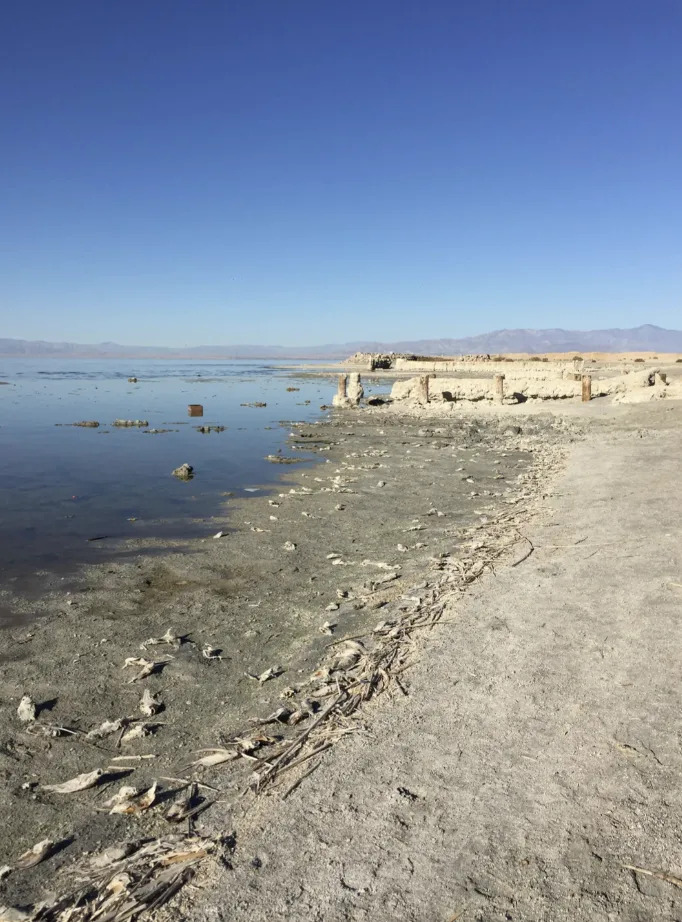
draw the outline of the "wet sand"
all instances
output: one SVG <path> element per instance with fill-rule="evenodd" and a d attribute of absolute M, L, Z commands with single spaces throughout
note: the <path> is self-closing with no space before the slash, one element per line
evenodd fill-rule
<path fill-rule="evenodd" d="M 29 872 L 15 872 L 5 879 L 3 900 L 15 905 L 34 901 L 54 884 L 55 874 L 85 851 L 130 837 L 168 833 L 163 807 L 182 785 L 169 779 L 187 778 L 195 750 L 220 745 L 281 705 L 284 689 L 299 690 L 335 638 L 365 634 L 412 589 L 435 592 L 444 561 L 459 554 L 468 526 L 493 524 L 499 514 L 531 501 L 538 483 L 567 440 L 567 426 L 542 415 L 511 426 L 508 418 L 465 413 L 443 420 L 424 421 L 381 408 L 335 413 L 330 421 L 292 426 L 291 455 L 303 448 L 319 452 L 320 463 L 314 467 L 284 466 L 281 488 L 228 503 L 227 514 L 217 514 L 205 539 L 152 542 L 162 556 L 145 554 L 146 541 L 129 542 L 116 560 L 87 568 L 69 590 L 56 590 L 39 600 L 23 604 L 36 620 L 5 632 L 0 683 L 0 801 L 7 828 L 0 847 L 0 867 L 44 838 L 69 842 L 58 854 Z M 104 722 L 139 715 L 138 703 L 145 687 L 163 700 L 163 711 L 148 720 L 150 735 L 119 744 L 120 732 L 93 742 L 84 735 Z M 100 806 L 123 782 L 141 786 L 157 779 L 161 803 L 140 816 L 109 816 Z M 41 788 L 98 768 L 129 763 L 112 761 L 126 755 L 154 757 L 132 761 L 130 779 L 65 796 Z M 235 798 L 248 781 L 249 763 L 244 760 L 219 777 L 220 800 Z M 141 667 L 122 668 L 128 656 L 165 661 L 158 672 L 141 681 L 131 681 Z M 23 694 L 30 694 L 40 708 L 36 722 L 22 726 L 15 711 Z M 184 641 L 179 645 L 142 646 L 149 638 L 160 638 L 170 629 Z M 261 683 L 253 679 L 274 666 L 281 675 Z"/>

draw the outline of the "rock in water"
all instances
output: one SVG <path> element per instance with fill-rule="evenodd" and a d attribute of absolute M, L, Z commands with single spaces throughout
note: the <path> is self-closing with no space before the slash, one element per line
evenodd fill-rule
<path fill-rule="evenodd" d="M 194 470 L 193 466 L 187 463 L 184 463 L 177 468 L 172 471 L 172 475 L 179 479 L 186 480 L 192 479 L 194 475 Z"/>

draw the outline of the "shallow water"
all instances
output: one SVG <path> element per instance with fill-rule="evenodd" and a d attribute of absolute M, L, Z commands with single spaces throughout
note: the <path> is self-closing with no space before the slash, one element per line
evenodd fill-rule
<path fill-rule="evenodd" d="M 291 379 L 287 363 L 240 361 L 229 362 L 26 359 L 0 359 L 0 406 L 0 553 L 4 585 L 40 571 L 55 571 L 101 558 L 103 548 L 119 537 L 186 536 L 204 520 L 221 513 L 227 492 L 238 494 L 274 481 L 288 468 L 265 461 L 265 456 L 284 447 L 289 428 L 280 421 L 320 418 L 320 405 L 331 401 L 334 385 L 326 379 Z M 171 430 L 154 434 L 138 428 L 115 428 L 111 424 L 115 418 L 148 420 L 150 428 Z M 171 476 L 171 471 L 185 461 L 195 467 L 195 477 L 186 483 Z M 188 416 L 190 402 L 204 405 L 203 418 Z M 98 420 L 100 428 L 80 428 L 69 425 L 79 420 Z M 199 425 L 227 426 L 224 432 L 200 433 Z M 240 403 L 266 401 L 267 408 L 242 407 Z M 127 382 L 130 375 L 139 378 L 136 384 Z M 287 392 L 292 385 L 301 390 Z"/>

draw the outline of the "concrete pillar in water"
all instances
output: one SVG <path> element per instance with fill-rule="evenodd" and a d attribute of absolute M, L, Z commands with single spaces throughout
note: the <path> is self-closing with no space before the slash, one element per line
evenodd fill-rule
<path fill-rule="evenodd" d="M 357 406 L 364 395 L 364 390 L 362 386 L 361 377 L 359 373 L 354 372 L 349 375 L 349 379 L 347 391 L 347 397 L 351 405 Z"/>

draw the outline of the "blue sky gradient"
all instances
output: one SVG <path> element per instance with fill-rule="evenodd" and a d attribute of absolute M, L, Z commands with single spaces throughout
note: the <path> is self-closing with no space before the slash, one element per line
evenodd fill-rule
<path fill-rule="evenodd" d="M 677 1 L 437 0 L 345 0 L 340 4 L 308 0 L 134 0 L 111 3 L 31 1 L 2 4 L 0 78 L 2 229 L 0 252 L 0 336 L 171 345 L 259 342 L 289 344 L 463 336 L 502 327 L 682 326 L 682 5 Z"/>

